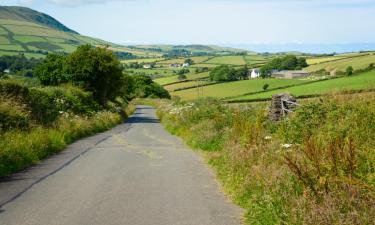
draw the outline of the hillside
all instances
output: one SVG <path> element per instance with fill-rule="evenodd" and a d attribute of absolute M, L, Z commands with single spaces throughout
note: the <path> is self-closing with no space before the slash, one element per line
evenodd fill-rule
<path fill-rule="evenodd" d="M 74 51 L 79 45 L 88 44 L 99 46 L 107 45 L 115 51 L 122 52 L 131 53 L 136 56 L 141 56 L 146 55 L 143 51 L 134 52 L 130 52 L 130 49 L 98 39 L 81 35 L 62 24 L 50 16 L 24 7 L 6 7 L 0 6 L 0 55 L 16 55 L 22 52 L 27 57 L 32 57 L 39 58 L 43 57 L 49 52 L 59 52 L 70 53 Z"/>
<path fill-rule="evenodd" d="M 70 29 L 55 19 L 50 16 L 25 7 L 4 6 L 0 6 L 0 19 L 9 19 L 28 22 L 34 23 L 54 29 L 62 31 L 71 33 L 78 34 L 77 32 Z"/>

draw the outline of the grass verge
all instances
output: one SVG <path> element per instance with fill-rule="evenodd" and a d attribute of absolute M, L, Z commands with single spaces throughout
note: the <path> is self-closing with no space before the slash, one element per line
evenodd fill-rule
<path fill-rule="evenodd" d="M 177 101 L 173 102 L 164 101 L 158 102 L 159 107 L 158 115 L 167 130 L 182 137 L 191 147 L 207 152 L 209 163 L 214 168 L 226 191 L 236 203 L 246 209 L 245 220 L 247 224 L 371 224 L 375 214 L 375 145 L 373 137 L 375 130 L 375 93 L 365 93 L 354 97 L 333 95 L 307 102 L 292 115 L 279 123 L 269 121 L 263 106 L 251 105 L 240 105 L 236 107 L 224 107 L 221 102 L 211 99 L 188 102 Z"/>

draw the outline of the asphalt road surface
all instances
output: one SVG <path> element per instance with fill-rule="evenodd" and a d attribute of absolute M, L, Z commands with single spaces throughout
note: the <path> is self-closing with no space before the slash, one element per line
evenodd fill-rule
<path fill-rule="evenodd" d="M 109 131 L 75 142 L 64 151 L 25 171 L 0 180 L 0 225 L 7 225 L 234 225 L 241 224 L 242 209 L 234 205 L 223 195 L 211 171 L 196 153 L 186 147 L 181 140 L 167 133 L 156 118 L 154 109 L 147 106 L 138 106 L 135 114 L 125 123 Z"/>

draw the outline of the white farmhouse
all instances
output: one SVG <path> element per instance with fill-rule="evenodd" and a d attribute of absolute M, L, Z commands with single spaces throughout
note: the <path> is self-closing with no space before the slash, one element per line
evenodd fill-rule
<path fill-rule="evenodd" d="M 189 67 L 191 65 L 188 63 L 184 63 L 183 62 L 182 67 Z"/>
<path fill-rule="evenodd" d="M 252 69 L 251 71 L 250 78 L 252 78 L 252 79 L 260 77 L 260 70 L 258 69 Z"/>

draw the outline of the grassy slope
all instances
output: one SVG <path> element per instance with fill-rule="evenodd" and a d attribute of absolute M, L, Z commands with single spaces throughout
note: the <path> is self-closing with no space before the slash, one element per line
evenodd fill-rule
<path fill-rule="evenodd" d="M 335 70 L 336 69 L 341 71 L 345 71 L 345 70 L 348 66 L 352 66 L 355 70 L 359 69 L 363 69 L 367 67 L 371 63 L 375 63 L 375 54 L 373 53 L 371 54 L 358 57 L 350 58 L 346 58 L 339 60 L 335 61 L 331 61 L 314 65 L 312 65 L 306 68 L 306 70 L 311 72 L 320 70 L 321 69 L 325 69 L 329 71 Z"/>
<path fill-rule="evenodd" d="M 375 88 L 375 71 L 371 71 L 362 74 L 349 77 L 345 77 L 329 80 L 322 81 L 314 83 L 293 87 L 272 91 L 262 93 L 258 94 L 245 96 L 233 99 L 236 100 L 248 100 L 255 99 L 270 98 L 274 94 L 285 92 L 289 92 L 296 96 L 317 94 L 321 94 L 328 93 L 333 91 L 352 90 L 360 90 L 364 89 Z"/>
<path fill-rule="evenodd" d="M 178 77 L 177 75 L 173 76 L 172 76 L 160 78 L 153 80 L 157 83 L 161 85 L 164 85 L 176 82 L 179 82 Z M 186 75 L 187 77 L 187 79 L 191 80 L 203 78 L 207 78 L 209 76 L 209 72 L 206 72 L 202 73 L 197 73 L 199 74 L 191 73 Z"/>
<path fill-rule="evenodd" d="M 295 79 L 291 80 L 273 79 L 253 79 L 251 80 L 247 80 L 231 82 L 224 83 L 213 85 L 207 86 L 203 88 L 203 93 L 205 97 L 214 97 L 221 98 L 240 95 L 248 93 L 262 91 L 263 85 L 266 84 L 270 84 L 269 88 L 276 88 L 296 84 L 300 84 L 308 81 L 305 80 L 299 80 Z M 172 93 L 172 95 L 175 95 L 187 100 L 195 99 L 198 96 L 196 95 L 197 91 L 196 89 L 189 89 Z"/>
<path fill-rule="evenodd" d="M 216 57 L 207 61 L 206 63 L 209 64 L 222 64 L 239 65 L 245 65 L 246 63 L 243 56 L 222 56 L 220 57 Z"/>

